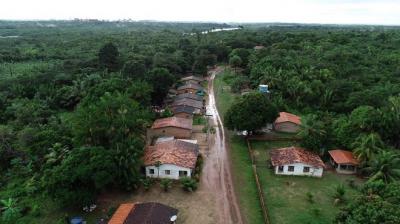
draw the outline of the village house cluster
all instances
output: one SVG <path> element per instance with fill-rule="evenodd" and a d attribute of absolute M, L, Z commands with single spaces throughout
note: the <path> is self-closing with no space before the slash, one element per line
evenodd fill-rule
<path fill-rule="evenodd" d="M 354 174 L 357 170 L 358 162 L 355 158 L 352 152 L 344 150 L 338 149 L 328 151 L 330 156 L 330 160 L 328 164 L 325 164 L 318 155 L 306 149 L 292 146 L 293 147 L 281 148 L 272 150 L 269 152 L 272 166 L 276 175 L 292 175 L 305 176 L 322 177 L 324 168 L 332 168 L 336 170 L 336 172 L 343 174 Z M 276 132 L 289 133 L 296 133 L 300 130 L 301 124 L 301 119 L 299 116 L 286 112 L 280 112 L 278 117 L 273 124 L 273 128 Z"/>
<path fill-rule="evenodd" d="M 204 89 L 201 85 L 205 79 L 191 75 L 181 79 L 176 88 L 170 90 L 166 100 L 167 108 L 171 109 L 173 116 L 155 120 L 152 125 L 148 130 L 146 136 L 147 142 L 143 158 L 146 177 L 151 178 L 156 178 L 179 179 L 185 177 L 192 177 L 195 169 L 200 152 L 197 140 L 192 138 L 193 130 L 193 116 L 203 116 L 205 110 Z M 146 203 L 133 203 L 121 204 L 107 224 L 141 223 L 175 223 L 177 216 L 178 210 L 162 204 L 153 202 Z"/>
<path fill-rule="evenodd" d="M 205 79 L 191 75 L 181 79 L 176 89 L 170 90 L 169 96 L 166 101 L 174 116 L 155 120 L 153 124 L 147 133 L 148 144 L 144 153 L 144 161 L 146 176 L 152 178 L 161 178 L 178 179 L 184 177 L 191 177 L 195 168 L 199 152 L 199 146 L 196 139 L 192 139 L 193 129 L 193 117 L 203 115 L 205 111 L 205 100 L 203 99 L 205 91 L 201 85 Z"/>

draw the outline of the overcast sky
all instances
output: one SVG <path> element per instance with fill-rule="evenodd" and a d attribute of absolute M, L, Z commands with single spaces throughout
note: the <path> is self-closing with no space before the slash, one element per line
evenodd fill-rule
<path fill-rule="evenodd" d="M 0 19 L 17 20 L 33 19 L 37 20 L 82 18 L 87 19 L 100 19 L 115 20 L 122 19 L 145 20 L 178 21 L 204 21 L 227 22 L 282 22 L 315 23 L 360 24 L 375 24 L 400 25 L 400 0 L 0 0 Z"/>

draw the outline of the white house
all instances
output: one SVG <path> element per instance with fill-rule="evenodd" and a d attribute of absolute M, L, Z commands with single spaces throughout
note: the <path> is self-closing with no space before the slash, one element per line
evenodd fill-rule
<path fill-rule="evenodd" d="M 323 173 L 324 165 L 323 161 L 321 160 L 319 156 L 309 151 L 302 148 L 292 146 L 292 147 L 283 148 L 271 150 L 270 153 L 271 163 L 274 168 L 275 174 L 280 175 L 289 175 L 306 176 L 321 177 Z"/>
<path fill-rule="evenodd" d="M 144 158 L 144 163 L 147 177 L 157 178 L 161 178 L 178 179 L 182 177 L 191 177 L 196 165 L 197 159 L 199 153 L 199 149 L 198 145 L 189 142 L 178 140 L 167 141 L 158 143 L 153 146 L 148 146 L 145 151 Z"/>

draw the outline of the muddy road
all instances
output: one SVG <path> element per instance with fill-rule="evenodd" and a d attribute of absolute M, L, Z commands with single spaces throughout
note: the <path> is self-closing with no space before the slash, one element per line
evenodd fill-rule
<path fill-rule="evenodd" d="M 207 113 L 210 125 L 210 126 L 214 126 L 216 131 L 214 135 L 210 135 L 209 143 L 210 149 L 204 164 L 202 179 L 203 184 L 211 191 L 214 193 L 217 205 L 218 223 L 223 224 L 243 224 L 243 220 L 240 211 L 234 190 L 232 179 L 231 171 L 227 148 L 225 143 L 226 139 L 225 132 L 222 121 L 217 109 L 214 94 L 214 77 L 223 70 L 218 68 L 213 70 L 208 83 L 208 91 L 209 97 L 207 107 Z"/>

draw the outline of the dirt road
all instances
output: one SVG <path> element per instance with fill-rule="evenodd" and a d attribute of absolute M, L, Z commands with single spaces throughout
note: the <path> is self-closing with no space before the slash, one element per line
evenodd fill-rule
<path fill-rule="evenodd" d="M 207 108 L 207 115 L 209 115 L 209 119 L 210 125 L 215 126 L 216 133 L 214 135 L 210 135 L 210 149 L 204 166 L 202 180 L 203 184 L 215 194 L 219 219 L 218 218 L 220 224 L 242 224 L 243 222 L 236 197 L 234 191 L 227 149 L 225 142 L 226 141 L 224 128 L 220 116 L 216 107 L 214 92 L 214 77 L 222 70 L 218 68 L 212 72 L 208 85 L 208 90 L 209 96 Z"/>

